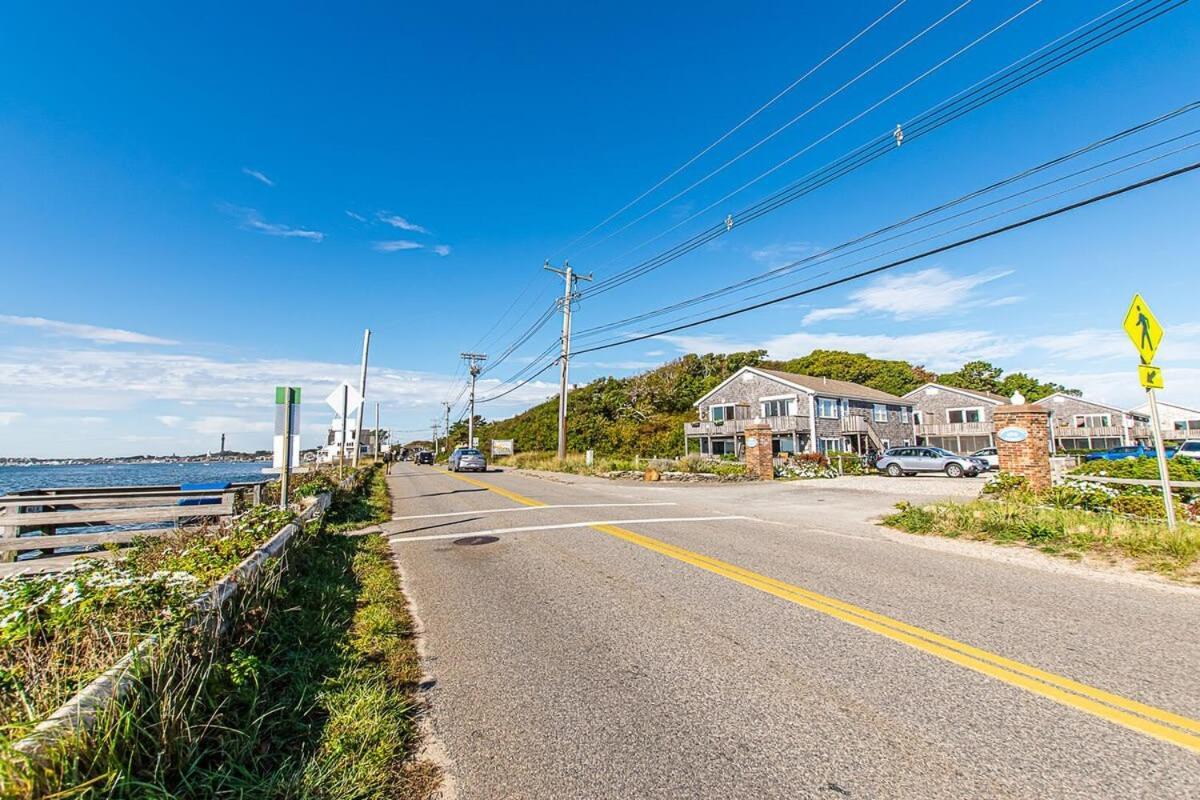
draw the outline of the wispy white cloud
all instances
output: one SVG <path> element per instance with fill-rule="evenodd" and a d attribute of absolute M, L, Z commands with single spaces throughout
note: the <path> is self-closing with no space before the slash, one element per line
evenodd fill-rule
<path fill-rule="evenodd" d="M 166 427 L 171 428 L 176 428 L 184 421 L 183 417 L 172 415 L 158 415 L 153 418 Z"/>
<path fill-rule="evenodd" d="M 348 217 L 360 222 L 367 222 L 367 219 L 363 216 L 355 212 L 350 210 L 346 210 L 345 213 Z"/>
<path fill-rule="evenodd" d="M 653 350 L 651 351 L 647 351 L 644 355 L 648 357 L 656 357 L 663 356 L 666 352 L 662 350 Z"/>
<path fill-rule="evenodd" d="M 431 249 L 436 255 L 444 257 L 450 255 L 451 251 L 452 251 L 450 246 L 443 244 L 439 244 L 432 247 Z"/>
<path fill-rule="evenodd" d="M 1022 298 L 1010 296 L 995 299 L 978 297 L 975 289 L 1013 274 L 1012 270 L 980 272 L 955 276 L 937 266 L 910 273 L 883 276 L 850 293 L 850 303 L 843 306 L 813 309 L 802 319 L 805 324 L 860 315 L 883 315 L 901 321 L 960 312 L 974 308 L 1017 303 Z"/>
<path fill-rule="evenodd" d="M 387 253 L 419 249 L 423 249 L 424 245 L 410 240 L 388 240 L 374 242 L 372 246 L 375 251 Z"/>
<path fill-rule="evenodd" d="M 177 341 L 148 335 L 122 329 L 102 327 L 87 324 L 66 322 L 31 316 L 0 315 L 0 324 L 4 324 L 39 329 L 51 335 L 82 339 L 102 343 L 140 344 L 157 345 L 176 345 Z"/>
<path fill-rule="evenodd" d="M 387 212 L 377 212 L 377 218 L 383 223 L 398 229 L 416 233 L 428 234 L 430 232 L 425 228 L 412 222 L 402 216 L 391 214 Z"/>
<path fill-rule="evenodd" d="M 25 416 L 24 412 L 8 411 L 0 411 L 0 426 L 7 426 Z"/>
<path fill-rule="evenodd" d="M 272 187 L 276 184 L 270 178 L 261 171 L 247 167 L 243 167 L 242 172 L 246 175 L 251 177 L 269 187 Z"/>
<path fill-rule="evenodd" d="M 810 242 L 797 241 L 776 243 L 751 251 L 750 256 L 754 261 L 761 263 L 772 269 L 783 266 L 797 260 L 816 253 L 818 248 Z"/>
<path fill-rule="evenodd" d="M 300 238 L 321 243 L 325 237 L 324 232 L 301 228 L 297 228 L 282 224 L 267 222 L 256 209 L 238 207 L 227 204 L 224 209 L 229 213 L 238 218 L 240 227 L 246 230 L 254 231 L 273 236 L 288 238 Z"/>

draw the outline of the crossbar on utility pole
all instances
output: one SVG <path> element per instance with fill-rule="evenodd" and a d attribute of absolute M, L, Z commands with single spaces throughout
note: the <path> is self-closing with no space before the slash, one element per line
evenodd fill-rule
<path fill-rule="evenodd" d="M 459 356 L 468 361 L 470 376 L 470 387 L 468 421 L 468 447 L 475 447 L 474 441 L 476 380 L 482 368 L 481 364 L 488 359 L 486 354 L 464 352 Z M 449 444 L 447 440 L 447 447 L 449 450 Z"/>
<path fill-rule="evenodd" d="M 592 281 L 591 273 L 584 275 L 576 274 L 566 260 L 562 270 L 552 267 L 547 260 L 543 268 L 564 277 L 565 282 L 564 295 L 558 302 L 562 309 L 563 317 L 560 363 L 560 390 L 559 399 L 557 457 L 560 461 L 566 458 L 566 443 L 567 439 L 566 426 L 569 367 L 572 304 L 578 297 L 575 287 L 578 280 Z"/>

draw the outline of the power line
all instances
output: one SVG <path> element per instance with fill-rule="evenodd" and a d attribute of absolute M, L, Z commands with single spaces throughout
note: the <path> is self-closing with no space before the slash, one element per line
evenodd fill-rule
<path fill-rule="evenodd" d="M 1054 167 L 1177 118 L 1200 108 L 1200 101 L 1186 104 L 1175 110 L 1109 135 L 1056 157 L 923 211 L 804 258 L 731 284 L 673 304 L 619 320 L 579 331 L 577 335 L 581 337 L 593 336 L 603 331 L 644 320 L 716 298 L 753 285 L 773 280 L 795 271 L 799 266 L 812 262 L 829 260 L 841 251 L 844 256 L 876 245 L 868 244 L 852 250 L 848 249 L 991 192 Z M 877 244 L 904 236 L 1054 183 L 1170 143 L 1192 133 L 1186 133 L 1097 164 L 1031 188 L 885 239 L 881 239 Z"/>
<path fill-rule="evenodd" d="M 1122 21 L 1128 15 L 1143 9 L 1154 0 L 1144 0 L 1113 18 L 1114 13 L 1134 2 L 1127 1 L 1052 41 L 930 108 L 903 124 L 906 142 L 931 132 L 989 103 L 1184 4 L 1188 0 L 1164 0 L 1152 8 Z M 895 150 L 896 146 L 890 132 L 873 139 L 790 185 L 729 217 L 740 226 L 793 201 Z M 585 297 L 602 293 L 667 264 L 728 232 L 732 228 L 721 222 L 668 250 L 599 282 L 585 293 Z M 713 204 L 627 252 L 633 252 L 712 208 Z"/>
<path fill-rule="evenodd" d="M 722 143 L 769 108 L 830 61 L 852 45 L 859 39 L 881 23 L 908 1 L 901 0 L 899 2 L 844 43 L 761 106 L 711 143 L 636 197 L 557 251 L 555 257 L 560 255 L 585 239 L 655 191 Z M 614 233 L 603 238 L 601 242 L 611 237 Z"/>
<path fill-rule="evenodd" d="M 1194 162 L 1188 165 L 1163 173 L 1030 217 L 903 258 L 866 270 L 812 287 L 695 321 L 580 350 L 575 353 L 581 355 L 664 335 L 695 327 L 735 316 L 856 280 L 952 250 L 1076 210 L 1200 169 L 1200 162 Z"/>
<path fill-rule="evenodd" d="M 963 2 L 861 72 L 787 122 L 688 186 L 599 240 L 583 248 L 578 252 L 583 252 L 617 235 L 684 196 L 771 140 L 868 75 L 948 20 L 972 2 L 972 0 L 965 0 Z M 1036 0 L 1026 11 L 1043 1 Z"/>

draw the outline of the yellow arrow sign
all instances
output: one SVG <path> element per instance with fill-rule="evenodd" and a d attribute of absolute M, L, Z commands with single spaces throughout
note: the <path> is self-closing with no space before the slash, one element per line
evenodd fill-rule
<path fill-rule="evenodd" d="M 1164 389 L 1164 380 L 1162 371 L 1156 366 L 1145 364 L 1139 365 L 1139 377 L 1142 386 L 1147 389 Z"/>
<path fill-rule="evenodd" d="M 1151 363 L 1163 336 L 1163 329 L 1140 294 L 1135 294 L 1125 317 L 1123 327 L 1130 339 L 1141 356 L 1142 363 L 1147 365 Z"/>

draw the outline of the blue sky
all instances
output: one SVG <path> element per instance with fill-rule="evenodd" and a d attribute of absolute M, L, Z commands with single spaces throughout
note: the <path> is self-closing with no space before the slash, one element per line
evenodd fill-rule
<path fill-rule="evenodd" d="M 318 14 L 283 4 L 118 8 L 29 3 L 0 13 L 0 225 L 0 454 L 45 456 L 204 451 L 226 431 L 234 448 L 269 446 L 271 386 L 290 382 L 306 389 L 304 440 L 312 445 L 329 420 L 321 399 L 338 380 L 355 379 L 363 327 L 374 330 L 369 397 L 382 403 L 385 427 L 422 431 L 461 387 L 460 350 L 500 353 L 562 287 L 541 263 L 563 258 L 601 280 L 708 227 L 1113 7 L 1112 2 L 976 0 L 730 167 L 674 200 L 680 191 L 794 118 L 962 4 L 962 0 L 910 0 L 691 167 L 582 243 L 565 246 L 726 132 L 899 1 L 847 4 L 610 3 L 593 9 L 547 3 L 462 5 L 453 10 L 354 3 Z M 1142 291 L 1168 330 L 1161 356 L 1171 402 L 1200 407 L 1200 330 L 1195 294 L 1199 176 L 1192 174 L 1085 211 L 846 286 L 704 327 L 578 357 L 572 380 L 627 374 L 687 351 L 763 347 L 781 359 L 828 346 L 950 369 L 975 356 L 1082 388 L 1099 400 L 1139 404 L 1134 354 L 1118 328 L 1132 292 Z M 576 330 L 674 302 L 816 252 L 1199 98 L 1200 7 L 1186 5 L 1064 67 L 634 282 L 579 304 Z M 1198 159 L 1197 147 L 991 220 L 992 226 Z M 556 340 L 554 319 L 480 385 L 486 395 Z M 1077 165 L 1084 166 L 1200 128 L 1195 111 Z M 480 411 L 503 417 L 553 392 L 552 372 Z M 1029 10 L 933 73 L 817 145 L 812 144 L 1023 9 Z M 770 177 L 719 203 L 733 189 L 811 145 Z M 627 252 L 711 204 L 713 208 L 632 254 Z M 609 238 L 602 238 L 662 203 L 663 208 Z M 653 329 L 637 324 L 618 328 L 619 336 Z"/>

